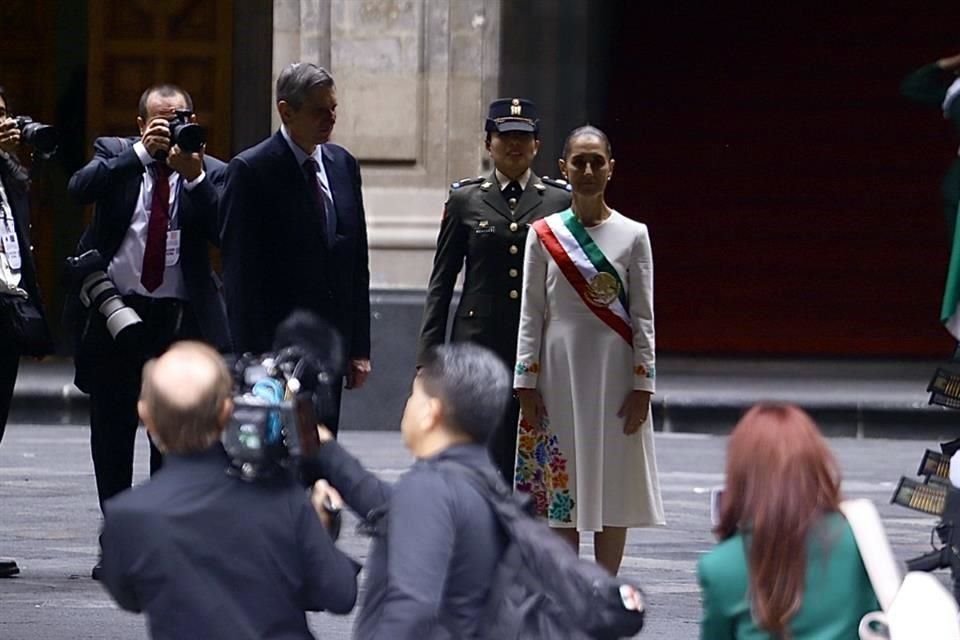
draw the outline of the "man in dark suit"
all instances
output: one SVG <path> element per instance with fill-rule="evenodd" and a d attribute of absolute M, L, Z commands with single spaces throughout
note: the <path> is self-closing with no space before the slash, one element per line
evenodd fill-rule
<path fill-rule="evenodd" d="M 208 243 L 218 243 L 217 208 L 225 164 L 202 153 L 189 153 L 171 144 L 170 122 L 177 110 L 193 111 L 191 96 L 177 86 L 165 84 L 148 88 L 140 97 L 138 122 L 141 138 L 99 138 L 94 142 L 95 157 L 69 180 L 68 191 L 81 204 L 96 203 L 94 220 L 81 239 L 78 254 L 89 249 L 98 250 L 107 266 L 106 272 L 125 302 L 142 317 L 144 338 L 135 350 L 112 339 L 102 315 L 95 308 L 76 315 L 76 385 L 91 396 L 91 447 L 100 504 L 131 486 L 135 437 L 138 424 L 136 404 L 140 388 L 140 372 L 145 359 L 160 354 L 177 339 L 201 339 L 223 350 L 230 344 L 220 286 L 209 265 Z M 158 470 L 162 457 L 151 443 L 151 472 Z M 77 308 L 77 298 L 69 302 Z"/>
<path fill-rule="evenodd" d="M 237 352 L 264 352 L 271 347 L 277 325 L 297 308 L 313 311 L 336 327 L 345 342 L 348 358 L 346 388 L 360 388 L 370 371 L 370 318 L 368 250 L 359 164 L 345 148 L 328 142 L 336 120 L 337 97 L 333 79 L 325 69 L 306 63 L 294 63 L 285 68 L 277 79 L 277 107 L 283 126 L 271 137 L 238 155 L 229 164 L 221 205 L 223 263 L 228 313 L 234 347 Z M 339 408 L 341 383 L 334 384 L 335 407 Z M 337 431 L 339 415 L 335 415 L 326 426 Z"/>
<path fill-rule="evenodd" d="M 20 141 L 20 132 L 16 121 L 9 117 L 5 95 L 0 88 L 0 232 L 2 239 L 0 246 L 0 442 L 3 437 L 11 403 L 21 355 L 43 356 L 43 345 L 26 345 L 16 338 L 11 327 L 17 304 L 28 304 L 39 313 L 41 324 L 45 323 L 42 302 L 37 283 L 30 239 L 30 215 L 28 199 L 29 180 L 26 172 L 15 157 Z M 0 559 L 0 577 L 8 577 L 20 573 L 16 563 L 13 559 Z"/>
<path fill-rule="evenodd" d="M 103 584 L 122 609 L 147 614 L 150 635 L 154 640 L 192 638 L 239 640 L 269 638 L 312 638 L 304 612 L 323 610 L 345 614 L 353 608 L 357 595 L 357 565 L 336 548 L 321 522 L 322 506 L 315 511 L 302 487 L 287 477 L 253 482 L 225 472 L 231 465 L 219 438 L 232 413 L 230 374 L 216 351 L 199 342 L 180 342 L 145 367 L 143 392 L 138 407 L 144 424 L 167 457 L 163 468 L 145 483 L 106 502 L 103 538 Z"/>
<path fill-rule="evenodd" d="M 541 218 L 570 207 L 570 192 L 566 182 L 538 176 L 531 171 L 531 165 L 539 148 L 539 121 L 534 103 L 521 98 L 495 100 L 490 105 L 485 127 L 487 134 L 486 146 L 495 168 L 490 175 L 453 182 L 444 211 L 425 306 L 418 350 L 418 366 L 431 348 L 446 342 L 449 309 L 458 275 L 466 263 L 463 291 L 453 324 L 452 341 L 470 341 L 492 349 L 512 371 L 515 364 L 520 311 L 525 242 L 529 225 Z M 515 399 L 510 405 L 502 422 L 492 435 L 489 445 L 494 460 L 508 484 L 513 482 L 519 407 Z"/>

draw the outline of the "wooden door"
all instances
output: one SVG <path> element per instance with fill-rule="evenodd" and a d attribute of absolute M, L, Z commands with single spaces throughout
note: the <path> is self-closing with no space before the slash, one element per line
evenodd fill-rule
<path fill-rule="evenodd" d="M 232 0 L 91 0 L 89 7 L 89 35 L 87 135 L 90 140 L 103 135 L 136 135 L 137 103 L 143 90 L 153 84 L 167 82 L 179 85 L 191 94 L 199 122 L 208 129 L 208 153 L 227 159 L 230 150 L 231 108 Z"/>

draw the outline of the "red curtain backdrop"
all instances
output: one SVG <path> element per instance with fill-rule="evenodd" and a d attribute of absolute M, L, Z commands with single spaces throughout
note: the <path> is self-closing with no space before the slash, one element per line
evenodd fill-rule
<path fill-rule="evenodd" d="M 909 9 L 909 3 L 839 2 L 837 7 L 805 8 L 786 3 L 738 10 L 723 2 L 695 9 L 691 3 L 622 2 L 610 74 L 607 126 L 617 163 L 609 200 L 615 208 L 650 225 L 656 268 L 656 306 L 659 349 L 670 352 L 737 355 L 948 356 L 953 344 L 938 320 L 949 249 L 939 192 L 941 178 L 958 146 L 938 111 L 914 105 L 899 95 L 900 82 L 913 68 L 960 50 L 960 17 L 955 2 L 923 3 L 923 9 Z"/>

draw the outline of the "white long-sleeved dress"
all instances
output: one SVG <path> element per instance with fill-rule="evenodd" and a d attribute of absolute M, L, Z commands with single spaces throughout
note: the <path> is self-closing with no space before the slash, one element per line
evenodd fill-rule
<path fill-rule="evenodd" d="M 574 288 L 532 228 L 527 238 L 515 383 L 516 388 L 537 388 L 543 399 L 547 415 L 541 425 L 532 425 L 520 420 L 515 487 L 532 495 L 540 513 L 547 516 L 552 527 L 575 527 L 581 531 L 600 531 L 604 526 L 637 527 L 664 525 L 665 521 L 655 457 L 652 419 L 649 415 L 639 432 L 629 435 L 623 433 L 624 418 L 617 415 L 630 390 L 655 391 L 655 359 L 652 255 L 647 227 L 614 211 L 606 220 L 585 230 L 616 270 L 627 291 L 627 306 L 632 328 L 632 345 L 596 315 Z"/>

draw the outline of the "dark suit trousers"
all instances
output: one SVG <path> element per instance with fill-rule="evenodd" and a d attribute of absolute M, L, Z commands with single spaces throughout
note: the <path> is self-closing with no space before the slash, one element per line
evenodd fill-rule
<path fill-rule="evenodd" d="M 515 396 L 511 396 L 504 418 L 491 435 L 488 441 L 488 450 L 496 466 L 507 485 L 512 487 L 515 473 L 518 425 L 519 415 L 519 402 Z"/>
<path fill-rule="evenodd" d="M 89 331 L 99 332 L 91 338 L 101 345 L 92 381 L 90 399 L 91 449 L 101 509 L 106 500 L 132 486 L 135 440 L 139 422 L 137 403 L 140 394 L 142 367 L 147 360 L 162 354 L 174 341 L 182 339 L 199 339 L 200 333 L 197 321 L 188 304 L 169 300 L 154 301 L 138 296 L 128 296 L 123 299 L 140 315 L 144 323 L 143 350 L 136 353 L 117 344 L 110 336 L 101 315 L 94 312 Z M 150 445 L 150 464 L 151 474 L 157 471 L 162 463 L 162 456 L 151 440 Z"/>
<path fill-rule="evenodd" d="M 2 441 L 8 417 L 15 384 L 17 376 L 20 356 L 18 348 L 8 336 L 1 336 L 0 341 L 0 441 Z"/>
<path fill-rule="evenodd" d="M 318 398 L 317 407 L 317 417 L 325 422 L 325 426 L 330 430 L 334 437 L 338 436 L 340 411 L 343 388 L 343 379 L 330 386 L 326 392 L 326 397 L 322 400 Z M 321 411 L 325 411 L 327 415 L 325 417 L 321 415 Z"/>

